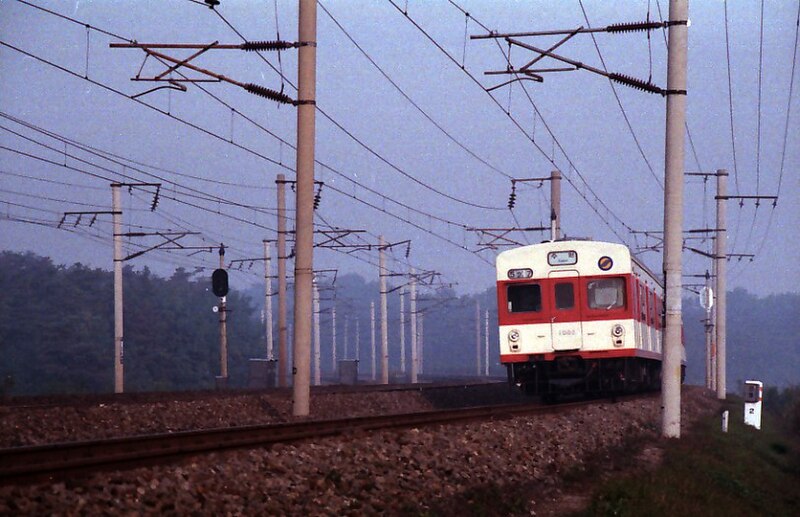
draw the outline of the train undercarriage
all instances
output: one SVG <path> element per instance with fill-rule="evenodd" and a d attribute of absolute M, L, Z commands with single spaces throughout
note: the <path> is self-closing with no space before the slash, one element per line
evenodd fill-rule
<path fill-rule="evenodd" d="M 574 394 L 599 395 L 609 395 L 657 390 L 661 388 L 661 361 L 632 357 L 596 359 L 585 359 L 577 355 L 563 355 L 551 360 L 533 360 L 522 363 L 514 363 L 507 365 L 509 382 L 519 387 L 527 394 L 540 396 L 546 400 L 551 401 L 563 395 Z"/>

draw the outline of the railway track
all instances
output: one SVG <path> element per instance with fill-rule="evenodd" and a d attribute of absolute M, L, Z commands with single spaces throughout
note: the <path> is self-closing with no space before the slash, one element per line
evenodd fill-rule
<path fill-rule="evenodd" d="M 23 396 L 0 399 L 0 407 L 10 411 L 19 411 L 33 409 L 44 409 L 63 406 L 92 406 L 100 404 L 138 404 L 165 401 L 191 401 L 216 398 L 250 396 L 265 394 L 292 397 L 292 388 L 269 388 L 267 389 L 235 389 L 168 392 L 140 392 L 113 394 L 60 395 L 44 396 Z M 311 393 L 328 395 L 341 394 L 364 393 L 401 392 L 407 391 L 428 392 L 442 391 L 462 388 L 466 389 L 492 385 L 507 386 L 507 380 L 498 378 L 479 379 L 466 377 L 459 379 L 432 379 L 428 382 L 410 383 L 376 384 L 361 383 L 353 385 L 331 384 L 311 387 Z"/>
<path fill-rule="evenodd" d="M 108 439 L 0 449 L 0 483 L 4 484 L 62 479 L 73 475 L 101 470 L 116 470 L 164 463 L 189 456 L 238 448 L 271 446 L 277 444 L 384 429 L 417 427 L 482 420 L 503 419 L 523 415 L 561 412 L 596 402 L 591 400 L 557 405 L 512 404 L 453 409 L 415 413 L 258 425 L 154 434 Z M 635 397 L 619 397 L 620 401 Z"/>

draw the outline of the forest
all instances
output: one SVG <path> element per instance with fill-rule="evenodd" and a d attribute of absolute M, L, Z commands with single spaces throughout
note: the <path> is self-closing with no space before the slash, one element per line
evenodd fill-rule
<path fill-rule="evenodd" d="M 0 387 L 8 395 L 113 392 L 113 273 L 76 264 L 68 266 L 54 264 L 50 258 L 2 251 L 0 259 Z M 125 391 L 156 391 L 212 389 L 220 368 L 218 315 L 211 310 L 219 302 L 211 291 L 210 271 L 192 272 L 178 268 L 168 279 L 156 275 L 146 268 L 138 271 L 126 266 L 123 275 L 125 303 L 124 332 Z M 738 393 L 742 380 L 761 379 L 767 387 L 784 387 L 800 384 L 800 294 L 781 294 L 760 298 L 739 288 L 728 293 L 728 391 Z M 495 296 L 493 286 L 477 295 L 457 295 L 452 289 L 422 290 L 418 307 L 423 314 L 423 371 L 430 374 L 475 375 L 479 359 L 484 370 L 485 311 L 489 310 L 489 373 L 501 377 L 505 371 L 498 362 Z M 335 290 L 323 285 L 320 316 L 322 377 L 335 379 L 332 342 L 334 297 L 337 316 L 336 360 L 358 358 L 362 379 L 371 377 L 371 301 L 379 316 L 378 282 L 351 274 L 338 277 Z M 231 288 L 226 301 L 230 387 L 246 387 L 250 358 L 266 358 L 263 287 L 254 287 L 231 271 Z M 704 384 L 704 313 L 695 297 L 687 297 L 683 302 L 687 358 L 687 384 Z M 390 369 L 394 374 L 401 370 L 399 289 L 388 296 Z M 406 365 L 410 359 L 410 330 L 405 323 Z M 477 348 L 476 317 L 479 313 L 481 348 Z M 376 342 L 380 343 L 380 324 L 376 324 Z M 277 315 L 272 332 L 277 337 Z M 277 314 L 277 301 L 273 300 L 273 312 Z"/>

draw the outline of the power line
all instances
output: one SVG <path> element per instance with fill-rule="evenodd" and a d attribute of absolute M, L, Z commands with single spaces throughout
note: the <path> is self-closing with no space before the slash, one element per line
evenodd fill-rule
<path fill-rule="evenodd" d="M 115 89 L 91 79 L 85 78 L 72 71 L 38 56 L 32 54 L 0 40 L 0 44 L 54 67 L 78 78 L 83 79 L 126 98 L 133 100 L 156 111 L 213 136 L 223 141 L 228 142 L 268 161 L 274 161 L 246 147 L 233 143 L 210 131 L 195 125 L 143 102 L 137 99 L 132 99 L 127 95 Z M 408 220 L 374 204 L 347 193 L 329 184 L 328 188 L 353 199 L 369 207 L 382 212 L 410 225 L 433 235 L 462 249 L 469 251 L 464 247 L 434 232 Z M 466 226 L 419 210 L 379 194 L 385 201 L 389 201 L 416 212 L 451 225 L 465 227 Z M 378 192 L 357 182 L 328 166 L 325 167 L 335 172 L 355 184 L 370 192 Z M 173 198 L 166 197 L 186 204 L 212 212 L 212 210 Z M 5 149 L 38 159 L 42 158 L 12 149 L 0 146 Z M 79 171 L 109 181 L 110 179 L 85 171 Z M 55 165 L 62 165 L 55 162 L 49 161 Z M 53 149 L 60 153 L 62 151 Z"/>
<path fill-rule="evenodd" d="M 447 199 L 463 205 L 486 210 L 495 210 L 500 211 L 504 210 L 503 208 L 486 205 L 466 200 L 449 194 L 417 178 L 378 152 L 335 119 L 317 104 L 315 109 L 336 127 L 370 154 L 389 167 L 413 182 L 430 191 Z M 243 34 L 235 28 L 231 22 L 226 19 L 215 8 L 214 12 L 223 20 L 225 24 L 239 36 L 243 41 L 247 41 Z"/>
<path fill-rule="evenodd" d="M 470 72 L 461 66 L 455 58 L 443 46 L 392 0 L 388 0 L 396 10 L 400 13 L 455 65 L 461 70 L 492 99 L 496 106 L 504 112 L 512 122 L 552 166 L 558 168 L 555 162 L 525 130 L 517 120 L 505 110 L 498 100 L 485 89 L 480 81 Z M 594 191 L 569 157 L 533 101 L 523 83 L 522 88 L 531 104 L 558 148 L 585 186 L 608 213 L 630 232 L 632 228 L 619 218 L 599 197 Z M 593 211 L 612 231 L 620 240 L 625 241 L 619 233 L 612 227 L 610 223 L 589 200 L 585 193 L 578 189 L 573 180 L 568 174 L 563 176 Z M 472 15 L 473 20 L 486 30 L 490 30 Z M 454 2 L 450 0 L 451 5 L 455 6 L 463 13 L 467 13 L 464 9 L 457 6 Z"/>
<path fill-rule="evenodd" d="M 146 103 L 137 98 L 132 97 L 114 88 L 79 74 L 73 71 L 6 43 L 0 40 L 1 44 L 44 63 L 54 67 L 76 77 L 86 80 L 102 88 L 134 101 L 155 111 L 220 140 L 236 147 L 287 170 L 294 171 L 291 168 L 250 148 L 223 137 L 214 132 L 183 119 L 161 109 Z M 339 176 L 364 189 L 382 198 L 386 201 L 392 202 L 419 214 L 445 222 L 458 225 L 460 223 L 455 223 L 397 201 L 370 188 L 354 180 L 345 174 L 333 167 L 317 160 L 316 163 L 330 170 Z M 79 24 L 121 40 L 126 40 L 126 38 L 84 23 L 67 16 L 44 9 L 40 9 L 46 12 L 74 23 Z M 244 118 L 280 141 L 294 149 L 294 146 L 290 144 L 251 119 L 240 113 Z M 198 85 L 200 89 L 225 106 L 233 110 L 231 106 Z M 244 40 L 243 36 L 226 20 L 224 21 Z M 320 112 L 335 124 L 337 123 L 329 116 L 320 110 Z M 31 5 L 23 1 L 27 5 Z"/>
<path fill-rule="evenodd" d="M 416 109 L 432 124 L 450 140 L 475 159 L 490 169 L 510 179 L 511 175 L 491 164 L 457 139 L 411 98 L 397 83 L 355 40 L 352 36 L 321 2 L 317 2 L 321 8 L 348 39 L 397 91 Z"/>
<path fill-rule="evenodd" d="M 165 178 L 145 171 L 136 167 L 128 166 L 126 170 L 135 171 L 165 183 L 169 183 L 186 191 L 180 194 L 184 196 L 246 209 L 255 210 L 273 215 L 277 214 L 276 209 L 268 207 L 261 207 L 253 205 L 247 205 L 216 196 L 208 196 L 203 192 L 169 180 Z M 89 147 L 74 140 L 68 139 L 54 132 L 39 128 L 18 119 L 13 119 L 18 123 L 63 143 L 67 143 L 90 154 L 115 164 L 125 166 L 122 162 L 103 156 L 104 151 Z M 117 173 L 111 169 L 105 168 L 71 154 L 65 150 L 60 150 L 0 125 L 0 128 L 19 137 L 55 152 L 83 163 L 132 180 L 136 178 L 124 173 Z M 111 178 L 101 177 L 106 180 L 111 181 Z M 0 113 L 0 117 L 5 117 L 4 113 Z"/>
<path fill-rule="evenodd" d="M 763 40 L 764 18 L 764 0 L 761 0 L 760 17 L 759 48 L 758 83 L 757 121 L 757 144 L 756 167 L 756 195 L 760 195 L 760 166 L 761 144 L 761 131 L 762 109 L 762 86 L 763 64 Z M 760 204 L 756 202 L 756 208 Z"/>
<path fill-rule="evenodd" d="M 613 80 L 608 81 L 626 124 L 640 154 L 651 174 L 663 192 L 664 186 L 662 182 L 655 172 L 650 162 L 646 156 L 622 103 Z M 598 43 L 593 32 L 590 35 L 604 71 L 608 72 L 606 64 Z M 584 18 L 586 22 L 587 26 L 591 28 L 590 22 L 582 0 L 578 0 Z M 648 33 L 648 42 L 649 40 L 649 30 Z"/>
<path fill-rule="evenodd" d="M 725 32 L 726 54 L 726 58 L 728 85 L 728 94 L 730 121 L 730 131 L 734 170 L 734 181 L 737 195 L 739 193 L 737 157 L 735 141 L 734 120 L 734 114 L 732 94 L 732 79 L 730 53 L 729 28 L 727 4 L 727 0 L 723 1 L 724 10 Z"/>

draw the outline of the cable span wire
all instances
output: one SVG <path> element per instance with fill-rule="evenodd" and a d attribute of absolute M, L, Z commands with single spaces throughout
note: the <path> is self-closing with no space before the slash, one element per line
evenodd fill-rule
<path fill-rule="evenodd" d="M 798 47 L 798 37 L 800 34 L 800 1 L 798 1 L 798 10 L 796 20 L 796 26 L 794 46 L 789 89 L 787 99 L 786 121 L 785 124 L 782 151 L 781 164 L 776 195 L 780 197 L 782 182 L 784 171 L 788 134 L 791 110 L 791 103 L 793 92 L 795 74 L 797 61 Z"/>
<path fill-rule="evenodd" d="M 538 143 L 530 136 L 516 119 L 508 113 L 499 101 L 490 93 L 486 91 L 478 79 L 470 72 L 463 68 L 453 56 L 412 18 L 397 5 L 394 0 L 388 0 L 397 11 L 403 14 L 409 22 L 413 25 L 436 47 L 454 64 L 461 70 L 479 87 L 490 97 L 497 107 L 501 109 L 511 121 L 535 147 L 547 161 L 551 163 L 554 167 L 558 168 L 553 158 L 548 156 Z M 630 232 L 632 228 L 623 221 L 600 199 L 571 160 L 532 100 L 523 83 L 522 88 L 554 142 L 585 186 L 608 213 Z M 578 189 L 571 177 L 565 174 L 563 178 L 570 184 L 587 204 L 621 241 L 625 241 L 617 231 L 592 203 L 588 199 L 585 193 Z M 473 16 L 472 19 L 482 27 L 487 27 Z"/>
<path fill-rule="evenodd" d="M 438 129 L 450 140 L 475 159 L 490 169 L 511 180 L 512 176 L 491 164 L 453 136 L 404 91 L 388 74 L 363 48 L 330 12 L 320 0 L 318 4 L 325 13 L 343 33 L 347 38 L 361 53 L 400 94 L 432 124 Z"/>
<path fill-rule="evenodd" d="M 800 34 L 800 1 L 798 1 L 798 9 L 795 26 L 795 35 L 789 89 L 788 89 L 786 114 L 780 166 L 777 190 L 776 194 L 777 198 L 773 203 L 763 237 L 759 246 L 756 252 L 756 256 L 760 255 L 763 249 L 770 231 L 773 220 L 774 213 L 777 205 L 777 201 L 780 197 L 782 182 L 784 171 L 790 119 L 791 111 L 791 103 L 793 94 L 794 80 L 796 68 L 798 48 L 798 37 Z"/>
<path fill-rule="evenodd" d="M 64 203 L 66 204 L 90 208 L 105 208 L 104 206 L 59 198 L 54 198 L 37 194 L 4 189 L 0 189 L 0 192 L 3 193 L 36 199 L 43 201 L 52 201 Z"/>
<path fill-rule="evenodd" d="M 43 178 L 36 177 L 29 174 L 22 174 L 0 169 L 0 175 L 12 176 L 28 180 L 58 185 L 91 190 L 107 191 L 107 187 L 101 187 L 86 185 L 82 185 Z"/>
<path fill-rule="evenodd" d="M 608 81 L 626 124 L 640 154 L 651 174 L 663 192 L 664 186 L 661 180 L 656 174 L 642 147 L 629 119 L 626 111 L 617 92 L 616 87 L 613 81 L 609 79 Z M 605 61 L 594 33 L 590 33 L 590 35 L 604 71 L 608 72 Z M 585 21 L 588 28 L 592 27 L 590 22 L 582 0 L 578 0 Z"/>
<path fill-rule="evenodd" d="M 208 196 L 197 190 L 131 166 L 127 166 L 126 170 L 135 171 L 147 176 L 183 189 L 182 195 L 188 197 L 257 211 L 274 215 L 276 212 L 274 208 L 260 207 L 253 205 L 246 205 L 215 196 Z M 47 149 L 80 162 L 132 180 L 138 180 L 138 178 L 108 169 L 64 151 L 55 148 L 0 125 L 0 129 L 4 130 Z M 74 140 L 69 140 L 70 145 L 115 164 L 125 166 L 121 162 L 102 156 L 99 151 L 88 150 L 80 143 Z M 56 133 L 32 126 L 22 121 L 17 122 L 58 141 L 65 142 L 64 138 Z"/>
<path fill-rule="evenodd" d="M 421 215 L 426 215 L 431 219 L 435 219 L 444 222 L 449 225 L 465 227 L 465 225 L 453 222 L 419 210 L 403 203 L 398 202 L 381 194 L 374 190 L 358 183 L 332 167 L 327 166 L 328 169 L 346 179 L 352 183 L 359 186 L 368 191 L 374 193 L 382 198 L 384 202 L 389 201 Z M 164 111 L 142 102 L 137 99 L 133 99 L 148 107 L 160 113 L 165 114 L 176 120 L 238 147 L 266 160 L 270 161 L 270 159 L 250 149 L 223 138 L 216 134 Z M 95 81 L 88 79 L 88 77 L 82 77 L 82 78 L 129 99 L 130 97 L 112 88 Z M 32 56 L 40 61 L 67 72 L 78 77 L 82 76 L 69 70 L 54 64 L 36 56 Z M 71 18 L 51 11 L 44 10 L 49 13 L 77 24 L 84 24 Z M 402 217 L 391 214 L 394 217 L 410 225 L 421 229 L 422 227 Z M 462 249 L 466 248 L 429 230 L 428 232 Z M 283 140 L 245 116 L 240 114 L 248 120 L 277 138 L 283 142 Z M 224 105 L 230 107 L 229 105 L 200 86 L 200 88 Z M 366 203 L 357 197 L 347 195 L 357 201 L 373 208 L 378 208 L 370 203 Z M 98 31 L 112 36 L 122 40 L 126 39 L 104 30 L 97 29 Z M 244 39 L 238 31 L 228 23 L 231 28 Z M 277 165 L 290 170 L 289 168 L 281 163 Z M 385 209 L 378 209 L 383 212 L 388 213 Z"/>
<path fill-rule="evenodd" d="M 760 19 L 759 48 L 758 83 L 757 123 L 757 146 L 756 169 L 756 195 L 760 195 L 760 166 L 761 144 L 762 98 L 763 54 L 764 8 L 764 0 L 761 0 Z M 755 207 L 759 206 L 758 200 Z"/>
<path fill-rule="evenodd" d="M 31 57 L 62 70 L 75 76 L 86 80 L 119 95 L 135 101 L 145 106 L 182 123 L 241 149 L 255 156 L 266 160 L 293 173 L 293 169 L 281 163 L 247 147 L 236 143 L 202 127 L 175 116 L 170 113 L 127 95 L 113 88 L 83 76 L 77 73 L 36 56 L 26 53 Z M 417 213 L 440 220 L 449 224 L 460 225 L 455 223 L 396 201 L 391 198 L 357 182 L 335 168 L 316 160 L 317 163 L 345 179 L 388 201 L 392 202 Z M 19 0 L 24 4 L 37 8 L 47 13 L 79 25 L 88 27 L 101 33 L 125 41 L 133 41 L 119 35 L 92 26 L 70 17 L 30 4 L 23 0 Z M 197 83 L 197 87 L 229 109 L 233 110 L 247 120 L 284 144 L 294 149 L 294 146 L 245 115 L 239 112 Z M 218 13 L 217 13 L 234 32 L 245 42 L 246 40 L 242 34 Z M 5 44 L 11 48 L 25 54 L 21 49 Z M 260 52 L 256 52 L 265 62 L 269 63 Z M 287 80 L 288 84 L 293 86 L 291 82 Z"/>
<path fill-rule="evenodd" d="M 252 225 L 259 228 L 275 232 L 273 228 L 256 223 L 216 210 L 215 210 L 180 199 L 174 195 L 170 195 L 169 191 L 161 191 L 160 196 L 167 199 L 214 214 Z M 65 168 L 110 182 L 116 181 L 114 178 L 106 177 L 81 169 L 72 166 L 68 164 L 59 163 L 49 159 L 29 153 L 0 145 L 0 149 L 6 150 L 60 167 Z M 102 170 L 105 168 L 94 164 L 89 164 Z M 115 171 L 107 170 L 107 172 L 115 173 Z M 136 181 L 136 178 L 130 177 L 128 178 Z"/>
<path fill-rule="evenodd" d="M 486 210 L 494 210 L 501 211 L 505 208 L 491 206 L 473 202 L 450 195 L 428 184 L 412 175 L 376 151 L 321 108 L 318 103 L 316 106 L 317 111 L 332 123 L 336 127 L 370 154 L 386 165 L 411 181 L 432 192 L 445 198 L 463 205 Z M 215 9 L 214 12 L 241 38 L 246 42 L 246 37 L 239 31 Z"/>
<path fill-rule="evenodd" d="M 726 54 L 726 58 L 728 85 L 728 93 L 730 121 L 730 130 L 732 151 L 733 155 L 734 175 L 734 181 L 737 195 L 739 194 L 738 171 L 737 157 L 735 141 L 734 122 L 734 114 L 732 94 L 732 80 L 730 54 L 729 29 L 727 5 L 727 0 L 723 1 L 724 10 L 725 32 Z"/>
<path fill-rule="evenodd" d="M 756 196 L 760 195 L 760 165 L 762 133 L 761 129 L 762 123 L 762 107 L 763 45 L 764 15 L 764 0 L 761 0 L 760 7 L 759 57 L 758 73 L 757 114 L 757 125 L 756 180 Z M 755 228 L 758 215 L 758 210 L 760 206 L 760 200 L 756 198 L 755 205 L 755 209 L 753 213 L 753 217 L 746 239 L 744 247 L 746 250 L 750 248 L 752 236 Z"/>
<path fill-rule="evenodd" d="M 357 197 L 349 194 L 328 184 L 328 189 L 332 190 L 351 198 L 363 204 L 393 217 L 414 227 L 424 231 L 458 247 L 467 251 L 472 251 L 434 232 L 430 229 L 424 228 L 418 224 L 390 212 L 385 209 Z M 91 79 L 85 78 L 68 69 L 13 46 L 1 40 L 0 44 L 29 56 L 39 61 L 54 67 L 76 77 L 90 82 L 126 98 L 131 98 L 119 91 Z M 205 129 L 171 115 L 164 111 L 153 107 L 136 99 L 132 99 L 158 112 L 169 116 L 174 119 L 187 124 L 213 136 L 225 142 L 231 143 L 225 139 Z M 212 210 L 180 200 L 176 198 L 169 198 L 179 202 L 214 213 Z M 35 156 L 16 150 L 0 146 L 1 148 L 38 159 L 43 159 Z M 455 226 L 465 226 L 460 224 L 445 220 L 432 215 L 428 214 L 432 218 L 439 219 Z M 109 178 L 106 178 L 87 171 L 81 171 L 81 172 L 109 181 L 113 181 Z M 245 147 L 233 144 L 267 160 L 269 159 Z M 55 165 L 62 165 L 62 164 L 48 160 L 46 160 Z M 389 199 L 391 201 L 402 206 L 407 206 L 393 200 Z M 370 191 L 370 189 L 359 184 L 363 188 Z M 411 210 L 419 211 L 409 207 Z M 388 199 L 382 196 L 384 200 Z M 480 258 L 485 261 L 481 256 Z"/>

